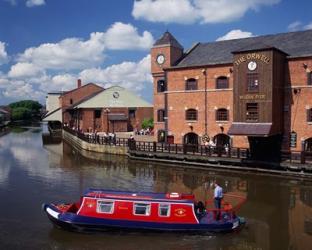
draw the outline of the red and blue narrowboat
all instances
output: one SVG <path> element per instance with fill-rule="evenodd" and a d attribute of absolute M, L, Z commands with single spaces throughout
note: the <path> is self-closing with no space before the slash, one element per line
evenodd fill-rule
<path fill-rule="evenodd" d="M 70 204 L 43 204 L 43 209 L 46 213 L 49 219 L 56 225 L 64 229 L 76 231 L 87 231 L 110 230 L 114 229 L 121 230 L 167 231 L 188 232 L 228 232 L 238 229 L 244 223 L 244 219 L 236 215 L 237 210 L 244 200 L 244 198 L 236 196 L 241 200 L 235 207 L 226 202 L 226 195 L 225 195 L 222 209 L 207 208 L 209 202 L 196 201 L 195 197 L 191 194 L 168 193 L 135 192 L 106 190 L 100 189 L 88 189 L 81 198 L 79 202 Z"/>

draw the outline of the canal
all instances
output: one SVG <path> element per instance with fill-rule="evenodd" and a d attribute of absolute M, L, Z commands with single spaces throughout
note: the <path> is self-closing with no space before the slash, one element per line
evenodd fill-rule
<path fill-rule="evenodd" d="M 167 166 L 151 162 L 138 162 L 130 160 L 126 157 L 80 152 L 58 138 L 52 138 L 44 134 L 45 128 L 39 127 L 12 128 L 11 132 L 0 136 L 0 249 L 125 249 L 129 250 L 144 249 L 170 249 L 175 250 L 204 249 L 227 250 L 261 250 L 272 249 L 276 250 L 295 249 L 306 250 L 311 249 L 312 239 L 312 180 L 279 177 L 252 173 L 219 172 L 215 170 L 192 170 L 173 165 Z M 165 192 L 186 192 L 195 194 L 199 199 L 204 200 L 212 196 L 211 182 L 218 179 L 226 192 L 245 196 L 247 200 L 240 211 L 240 215 L 246 217 L 247 225 L 241 231 L 228 234 L 196 235 L 153 233 L 112 233 L 82 234 L 69 232 L 54 228 L 45 215 L 41 210 L 41 204 L 45 202 L 70 201 L 76 201 L 86 188 L 93 187 L 122 190 Z"/>

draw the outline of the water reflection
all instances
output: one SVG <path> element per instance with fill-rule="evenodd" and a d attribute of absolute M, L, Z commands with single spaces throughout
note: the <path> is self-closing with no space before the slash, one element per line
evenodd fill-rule
<path fill-rule="evenodd" d="M 312 183 L 307 181 L 288 179 L 244 173 L 219 172 L 214 170 L 196 170 L 186 169 L 179 166 L 169 166 L 148 162 L 131 161 L 126 157 L 93 153 L 84 151 L 80 152 L 58 138 L 50 138 L 44 134 L 38 133 L 39 128 L 26 128 L 6 135 L 0 138 L 0 198 L 8 206 L 0 206 L 0 249 L 16 248 L 43 249 L 156 249 L 249 249 L 299 249 L 308 250 L 312 241 Z M 84 190 L 89 187 L 95 187 L 126 190 L 165 192 L 186 192 L 195 194 L 198 199 L 205 200 L 212 197 L 212 182 L 217 179 L 227 193 L 243 195 L 247 197 L 247 201 L 239 213 L 246 217 L 248 222 L 247 226 L 238 233 L 222 235 L 137 234 L 111 233 L 88 235 L 84 235 L 67 232 L 53 228 L 45 216 L 40 210 L 40 203 L 54 201 L 75 201 Z"/>

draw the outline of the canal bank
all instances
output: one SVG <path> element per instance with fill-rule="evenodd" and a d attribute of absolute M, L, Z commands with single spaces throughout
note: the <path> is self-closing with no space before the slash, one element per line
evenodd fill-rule
<path fill-rule="evenodd" d="M 269 162 L 254 161 L 249 159 L 249 153 L 247 149 L 232 149 L 231 152 L 219 152 L 212 149 L 206 150 L 202 148 L 197 152 L 181 147 L 176 144 L 172 145 L 157 144 L 156 142 L 137 142 L 133 141 L 128 145 L 128 139 L 117 139 L 113 142 L 111 141 L 107 142 L 103 138 L 99 137 L 85 136 L 66 129 L 63 132 L 63 139 L 81 151 L 103 153 L 117 155 L 125 155 L 131 159 L 135 160 L 151 162 L 157 162 L 165 164 L 172 164 L 190 168 L 228 170 L 263 173 L 286 176 L 293 176 L 307 178 L 312 178 L 312 165 L 308 163 L 300 164 L 299 161 Z M 89 158 L 93 158 L 92 153 Z"/>

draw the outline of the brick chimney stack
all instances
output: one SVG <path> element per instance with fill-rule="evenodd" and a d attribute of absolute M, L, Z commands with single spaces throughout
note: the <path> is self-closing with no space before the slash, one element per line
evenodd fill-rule
<path fill-rule="evenodd" d="M 77 88 L 80 88 L 82 86 L 82 82 L 81 79 L 78 79 L 77 82 Z"/>

